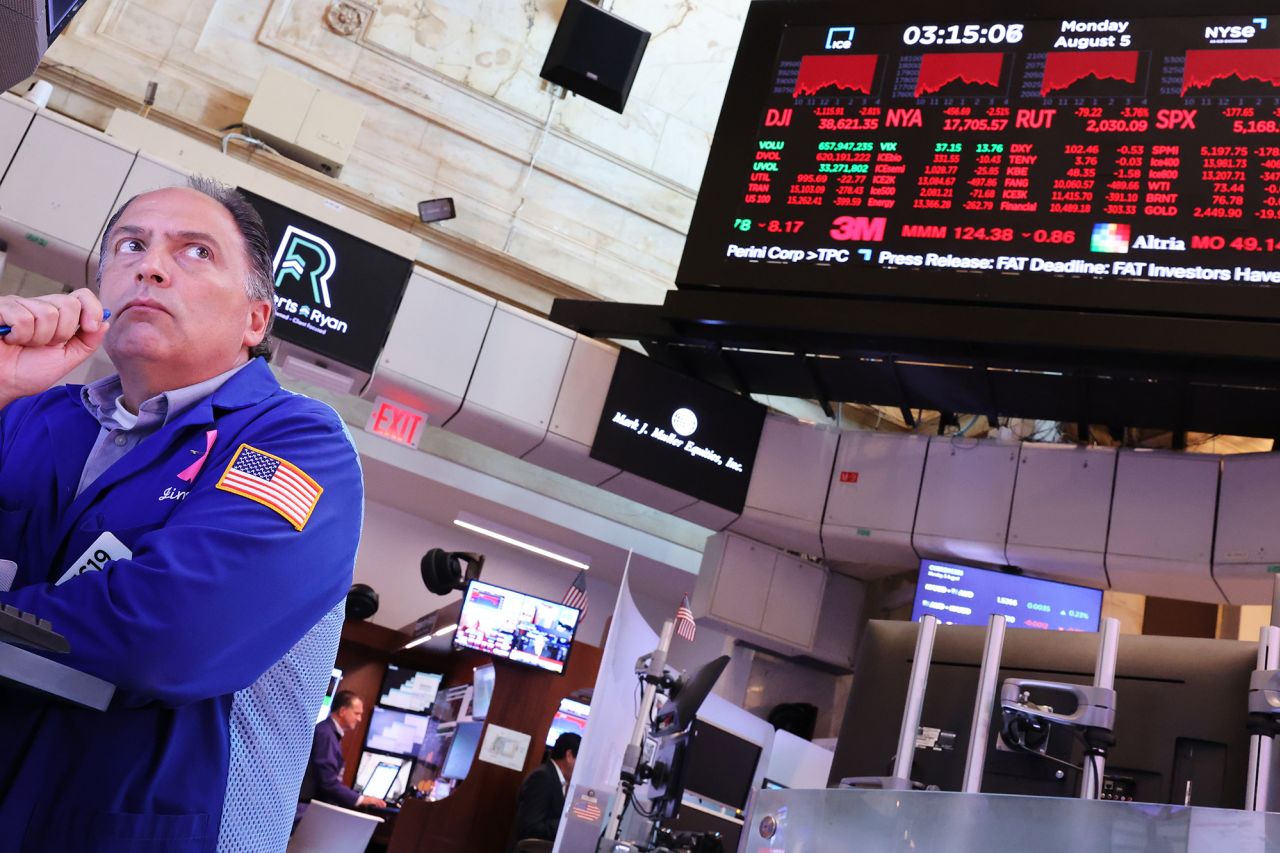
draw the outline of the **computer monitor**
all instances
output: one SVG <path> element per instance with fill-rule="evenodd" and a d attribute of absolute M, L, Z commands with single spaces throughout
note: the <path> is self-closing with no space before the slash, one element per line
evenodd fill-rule
<path fill-rule="evenodd" d="M 440 673 L 423 672 L 388 664 L 382 683 L 382 687 L 377 704 L 385 707 L 426 714 L 432 708 L 443 677 Z"/>
<path fill-rule="evenodd" d="M 560 735 L 566 733 L 575 733 L 584 736 L 590 709 L 589 705 L 566 698 L 561 700 L 559 707 L 554 716 L 547 735 L 546 744 L 549 747 L 553 746 Z"/>
<path fill-rule="evenodd" d="M 1209 806 L 1241 809 L 1244 803 L 1249 737 L 1246 729 L 1248 680 L 1257 660 L 1255 643 L 1172 637 L 1121 635 L 1117 660 L 1115 744 L 1107 753 L 1102 789 L 1111 796 L 1143 802 L 1184 804 Z M 892 770 L 918 628 L 914 623 L 872 620 L 864 634 L 850 698 L 832 763 L 831 784 L 849 776 L 888 776 Z M 952 791 L 960 791 L 985 633 L 982 627 L 941 625 L 937 632 L 920 725 L 956 734 L 953 750 L 915 749 L 912 780 Z M 1081 684 L 1092 684 L 1099 636 L 1095 633 L 1013 631 L 1006 633 L 999 680 L 1014 677 Z M 1079 773 L 1039 756 L 999 749 L 996 739 L 1002 716 L 996 708 L 988 733 L 982 792 L 1077 797 L 1080 786 Z M 1082 751 L 1070 732 L 1056 726 L 1048 746 L 1049 754 L 1080 767 Z"/>
<path fill-rule="evenodd" d="M 1098 630 L 1102 597 L 1101 590 L 981 568 L 926 559 L 921 561 L 912 619 L 917 622 L 926 614 L 933 615 L 945 624 L 986 625 L 991 614 L 998 613 L 1004 616 L 1009 627 L 1070 631 L 1094 632 Z"/>
<path fill-rule="evenodd" d="M 471 716 L 473 720 L 484 720 L 488 713 L 495 686 L 495 668 L 491 663 L 483 666 L 475 667 L 473 671 L 473 687 L 471 705 Z"/>
<path fill-rule="evenodd" d="M 335 668 L 331 672 L 331 676 L 316 719 L 317 724 L 329 716 L 333 699 L 337 692 L 342 676 L 342 670 Z"/>
<path fill-rule="evenodd" d="M 387 801 L 398 799 L 404 793 L 416 762 L 411 757 L 390 755 L 368 750 L 361 753 L 355 779 L 355 786 L 362 794 Z"/>
<path fill-rule="evenodd" d="M 419 752 L 428 738 L 430 716 L 423 714 L 416 714 L 376 706 L 372 711 L 365 743 L 365 748 L 387 753 L 412 756 Z"/>
<path fill-rule="evenodd" d="M 736 809 L 745 808 L 762 751 L 761 745 L 752 742 L 701 719 L 696 719 L 691 728 L 688 750 L 684 767 L 684 783 L 685 791 Z"/>
<path fill-rule="evenodd" d="M 458 723 L 440 774 L 442 778 L 459 781 L 465 778 L 469 772 L 478 748 L 484 723 L 476 721 Z"/>

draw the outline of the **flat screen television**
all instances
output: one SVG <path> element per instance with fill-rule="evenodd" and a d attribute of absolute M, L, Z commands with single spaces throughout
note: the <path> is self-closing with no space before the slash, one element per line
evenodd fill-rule
<path fill-rule="evenodd" d="M 733 512 L 742 511 L 764 422 L 765 408 L 748 398 L 689 377 L 625 348 L 620 353 L 590 452 L 591 457 Z"/>
<path fill-rule="evenodd" d="M 377 706 L 372 709 L 364 748 L 392 754 L 411 756 L 418 754 L 428 738 L 430 717 L 424 714 L 416 714 Z"/>
<path fill-rule="evenodd" d="M 467 585 L 453 643 L 455 647 L 473 649 L 559 674 L 564 672 L 580 616 L 579 609 L 480 581 L 474 580 Z"/>
<path fill-rule="evenodd" d="M 1119 10 L 1061 2 L 1030 4 L 1001 0 L 972 7 L 936 0 L 907 4 L 772 1 L 751 3 L 676 278 L 679 287 L 714 287 L 1126 311 L 1273 320 L 1280 316 L 1280 237 L 1280 157 L 1275 145 L 1280 26 L 1275 7 L 1253 2 L 1223 6 L 1138 0 Z"/>
<path fill-rule="evenodd" d="M 422 672 L 389 664 L 384 675 L 381 691 L 377 702 L 380 706 L 419 713 L 428 713 L 435 701 L 443 675 L 436 673 Z"/>
<path fill-rule="evenodd" d="M 933 615 L 945 624 L 986 625 L 992 613 L 1003 614 L 1009 627 L 1081 632 L 1098 631 L 1103 591 L 1073 585 L 973 567 L 930 560 L 922 560 L 912 615 L 912 621 L 918 621 L 926 614 Z"/>
<path fill-rule="evenodd" d="M 479 746 L 484 723 L 479 721 L 458 723 L 453 735 L 446 758 L 440 772 L 441 778 L 457 781 L 464 779 L 469 772 Z"/>
<path fill-rule="evenodd" d="M 549 748 L 554 745 L 559 736 L 566 733 L 575 733 L 584 736 L 590 709 L 589 705 L 566 698 L 561 700 L 558 709 L 554 715 L 546 739 L 546 744 Z"/>
<path fill-rule="evenodd" d="M 373 372 L 412 272 L 412 261 L 242 188 L 239 190 L 262 216 L 270 241 L 275 289 L 275 324 L 271 334 L 305 349 L 367 373 Z"/>

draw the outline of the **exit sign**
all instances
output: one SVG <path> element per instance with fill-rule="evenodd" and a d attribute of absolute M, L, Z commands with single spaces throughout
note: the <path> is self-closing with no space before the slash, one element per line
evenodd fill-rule
<path fill-rule="evenodd" d="M 379 396 L 375 398 L 375 404 L 366 426 L 366 430 L 374 434 L 405 445 L 416 448 L 423 428 L 427 420 L 427 413 L 398 404 Z"/>

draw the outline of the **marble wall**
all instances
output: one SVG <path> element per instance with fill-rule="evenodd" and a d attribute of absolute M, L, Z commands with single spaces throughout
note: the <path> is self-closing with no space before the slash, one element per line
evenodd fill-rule
<path fill-rule="evenodd" d="M 657 302 L 671 286 L 747 6 L 743 0 L 615 0 L 611 12 L 653 33 L 624 115 L 572 95 L 561 99 L 538 75 L 565 0 L 106 0 L 86 5 L 46 57 L 45 69 L 63 91 L 53 105 L 99 127 L 106 123 L 103 102 L 139 103 L 148 81 L 159 82 L 155 113 L 205 133 L 239 122 L 264 70 L 274 65 L 361 104 L 368 110 L 351 158 L 329 190 L 336 196 L 363 195 L 403 221 L 421 199 L 450 195 L 457 201 L 458 219 L 420 230 L 425 241 L 444 244 L 425 249 L 421 260 L 472 285 L 546 311 L 551 293 L 592 295 L 615 300 Z M 509 274 L 538 284 L 506 295 L 473 264 L 449 260 L 465 254 L 503 259 Z"/>

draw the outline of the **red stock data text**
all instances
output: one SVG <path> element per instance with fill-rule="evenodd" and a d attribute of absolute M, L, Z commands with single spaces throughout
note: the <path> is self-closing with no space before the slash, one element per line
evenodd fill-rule
<path fill-rule="evenodd" d="M 1025 21 L 970 21 L 786 28 L 741 185 L 735 216 L 725 223 L 725 259 L 779 264 L 924 268 L 1254 285 L 1280 285 L 1280 18 L 1114 18 Z"/>

